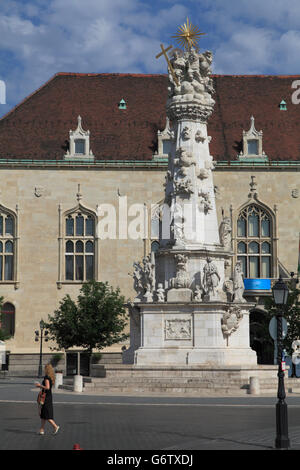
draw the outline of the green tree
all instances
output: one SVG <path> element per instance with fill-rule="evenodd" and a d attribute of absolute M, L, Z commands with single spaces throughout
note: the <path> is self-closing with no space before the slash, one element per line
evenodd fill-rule
<path fill-rule="evenodd" d="M 120 293 L 119 288 L 114 289 L 106 283 L 90 281 L 83 284 L 76 302 L 68 295 L 63 298 L 58 309 L 55 311 L 53 316 L 49 315 L 46 327 L 48 329 L 50 339 L 55 340 L 58 346 L 56 349 L 68 349 L 72 347 L 84 348 L 91 356 L 93 348 L 100 349 L 125 340 L 129 336 L 123 331 L 127 323 L 127 316 L 125 308 L 125 299 Z"/>
<path fill-rule="evenodd" d="M 3 317 L 2 312 L 3 301 L 3 297 L 0 297 L 0 341 L 4 341 L 10 338 L 10 337 L 9 333 L 8 335 L 4 328 L 2 328 Z"/>
<path fill-rule="evenodd" d="M 291 281 L 287 283 L 289 288 L 289 293 L 287 303 L 286 305 L 281 307 L 284 317 L 286 320 L 288 325 L 288 329 L 287 334 L 283 342 L 283 345 L 289 355 L 292 353 L 292 342 L 298 338 L 300 338 L 300 304 L 299 299 L 300 291 L 295 285 L 295 281 Z M 275 316 L 278 310 L 272 297 L 268 297 L 265 302 L 266 314 L 269 322 L 273 316 Z"/>

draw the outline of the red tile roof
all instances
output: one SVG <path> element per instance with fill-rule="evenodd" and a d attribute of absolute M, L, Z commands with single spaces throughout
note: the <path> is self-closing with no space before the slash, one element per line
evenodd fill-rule
<path fill-rule="evenodd" d="M 157 147 L 157 129 L 162 130 L 165 126 L 165 107 L 167 96 L 167 75 L 117 74 L 89 74 L 59 73 L 0 119 L 0 158 L 51 160 L 62 160 L 65 152 L 65 144 L 69 137 L 69 129 L 75 130 L 77 126 L 77 116 L 81 115 L 83 128 L 90 131 L 91 148 L 97 160 L 150 160 Z M 291 100 L 292 94 L 295 90 L 291 87 L 294 80 L 299 80 L 300 76 L 239 76 L 213 75 L 216 104 L 208 126 L 209 134 L 213 139 L 210 146 L 211 153 L 216 160 L 235 160 L 241 149 L 242 131 L 250 129 L 250 116 L 254 115 L 256 130 L 263 130 L 263 148 L 270 160 L 300 160 L 300 105 L 294 105 Z M 122 98 L 126 101 L 127 110 L 119 110 L 118 104 Z M 282 100 L 286 101 L 288 111 L 279 111 L 279 105 Z"/>

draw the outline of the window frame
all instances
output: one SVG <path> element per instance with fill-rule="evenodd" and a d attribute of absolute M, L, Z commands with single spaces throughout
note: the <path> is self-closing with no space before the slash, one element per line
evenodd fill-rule
<path fill-rule="evenodd" d="M 18 246 L 19 242 L 18 229 L 18 204 L 16 207 L 16 212 L 13 211 L 5 207 L 0 204 L 0 219 L 2 219 L 2 231 L 0 231 L 0 241 L 2 244 L 2 249 L 0 252 L 0 284 L 4 285 L 7 284 L 13 284 L 16 290 L 19 288 L 18 270 Z M 5 275 L 7 266 L 6 260 L 11 259 L 9 264 L 12 275 L 7 278 L 6 273 Z M 11 233 L 6 233 L 6 226 L 7 228 L 6 220 L 11 220 L 12 229 Z M 12 245 L 12 250 L 7 251 L 6 247 L 10 242 Z"/>
<path fill-rule="evenodd" d="M 98 277 L 99 253 L 97 227 L 98 219 L 96 213 L 80 204 L 79 203 L 76 207 L 63 213 L 61 205 L 59 207 L 59 263 L 57 287 L 61 289 L 63 284 L 81 284 L 90 280 L 98 281 Z M 76 257 L 83 256 L 83 276 L 79 279 L 76 278 Z M 67 256 L 73 256 L 73 279 L 67 278 Z M 83 235 L 76 235 L 76 217 L 83 216 Z M 88 267 L 87 258 L 86 257 L 93 258 L 92 266 L 93 274 L 91 279 L 87 271 Z M 67 220 L 71 219 L 73 220 L 73 234 L 67 234 Z M 76 253 L 76 242 L 83 242 L 83 251 Z M 91 219 L 93 220 L 93 233 L 91 234 L 90 227 L 87 231 L 87 220 Z M 73 242 L 73 253 L 67 251 L 67 242 Z M 93 243 L 93 253 L 90 252 L 86 249 L 88 241 Z"/>
<path fill-rule="evenodd" d="M 250 201 L 237 211 L 235 230 L 235 259 L 241 261 L 244 271 L 244 277 L 250 279 L 254 278 L 263 279 L 271 279 L 277 276 L 277 253 L 276 240 L 277 242 L 276 231 L 276 219 L 272 211 L 255 200 Z M 253 235 L 249 235 L 249 218 L 252 214 L 256 214 L 258 217 L 258 233 Z M 258 259 L 256 276 L 252 276 L 253 272 L 250 263 L 255 261 L 253 260 Z M 266 263 L 267 259 L 269 259 L 268 266 L 269 264 L 269 276 L 263 276 L 264 269 L 263 264 Z M 266 232 L 263 229 L 263 223 L 266 219 L 269 221 L 269 232 L 266 236 Z M 251 251 L 251 244 L 256 243 L 258 244 L 258 249 L 256 253 Z M 240 219 L 244 221 L 245 230 L 241 233 L 239 226 Z M 263 247 L 266 242 L 269 246 L 269 253 L 264 252 Z M 243 252 L 239 248 L 243 242 L 245 251 Z"/>

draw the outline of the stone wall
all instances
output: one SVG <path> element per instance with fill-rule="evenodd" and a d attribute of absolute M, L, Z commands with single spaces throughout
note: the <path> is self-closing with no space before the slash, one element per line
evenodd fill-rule
<path fill-rule="evenodd" d="M 105 203 L 114 204 L 118 215 L 119 195 L 128 197 L 128 207 L 135 203 L 145 203 L 149 206 L 162 200 L 166 169 L 133 169 L 121 167 L 115 170 L 70 168 L 37 169 L 31 168 L 2 168 L 0 172 L 1 193 L 0 202 L 3 206 L 15 211 L 17 204 L 19 212 L 19 230 L 18 277 L 19 285 L 2 283 L 1 294 L 5 301 L 13 303 L 16 310 L 15 337 L 6 343 L 7 349 L 14 353 L 26 353 L 37 352 L 39 345 L 34 342 L 34 332 L 37 328 L 41 319 L 46 319 L 58 306 L 61 299 L 68 293 L 75 300 L 82 284 L 63 284 L 58 289 L 59 243 L 59 204 L 63 212 L 75 207 L 78 202 L 76 198 L 79 183 L 82 196 L 80 203 L 96 212 L 96 206 Z M 250 189 L 251 174 L 256 176 L 258 199 L 273 210 L 277 204 L 278 239 L 278 255 L 280 261 L 288 271 L 296 271 L 298 259 L 298 236 L 300 229 L 298 214 L 300 200 L 292 195 L 292 191 L 299 188 L 299 173 L 293 170 L 217 169 L 214 173 L 214 183 L 217 188 L 216 199 L 218 218 L 220 224 L 222 207 L 227 215 L 232 204 L 233 214 L 242 204 L 247 202 Z M 99 261 L 99 281 L 107 281 L 115 287 L 119 286 L 124 297 L 134 299 L 132 279 L 128 274 L 132 269 L 132 262 L 140 259 L 148 252 L 150 245 L 148 240 L 100 240 Z M 109 350 L 120 351 L 120 345 L 115 345 Z"/>

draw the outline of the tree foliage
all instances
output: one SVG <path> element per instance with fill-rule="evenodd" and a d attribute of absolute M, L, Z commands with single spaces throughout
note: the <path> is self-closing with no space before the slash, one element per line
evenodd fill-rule
<path fill-rule="evenodd" d="M 10 336 L 2 327 L 3 316 L 2 312 L 3 300 L 5 298 L 1 297 L 0 298 L 0 341 L 4 341 L 10 338 Z"/>
<path fill-rule="evenodd" d="M 46 327 L 49 330 L 50 338 L 56 341 L 59 349 L 68 349 L 72 347 L 79 347 L 84 349 L 91 353 L 93 348 L 100 349 L 125 340 L 129 336 L 123 331 L 127 323 L 127 316 L 125 308 L 125 299 L 120 293 L 119 288 L 114 289 L 106 283 L 90 281 L 83 284 L 76 302 L 68 295 L 63 298 L 58 309 L 55 311 L 53 316 L 49 315 Z"/>
<path fill-rule="evenodd" d="M 292 342 L 300 337 L 300 301 L 299 303 L 300 290 L 296 286 L 294 280 L 288 282 L 289 292 L 287 303 L 286 305 L 281 307 L 283 315 L 287 322 L 288 326 L 287 336 L 285 338 L 283 342 L 283 346 L 290 355 L 292 352 Z M 266 298 L 265 304 L 266 314 L 269 322 L 273 316 L 275 316 L 278 311 L 278 309 L 274 302 L 273 297 Z"/>

